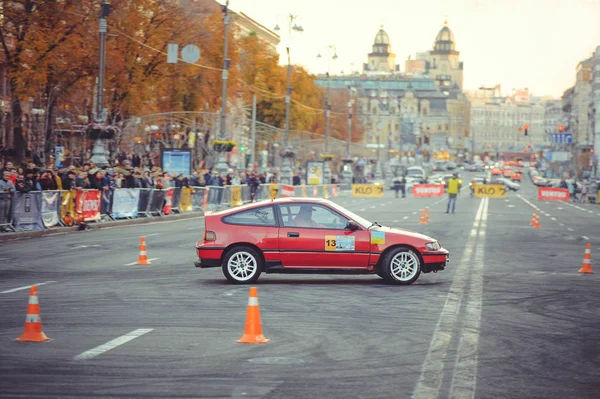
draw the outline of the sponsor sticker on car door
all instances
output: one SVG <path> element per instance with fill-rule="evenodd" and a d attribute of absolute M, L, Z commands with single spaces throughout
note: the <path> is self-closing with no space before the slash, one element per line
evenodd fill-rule
<path fill-rule="evenodd" d="M 355 236 L 341 236 L 325 235 L 325 251 L 355 251 Z"/>

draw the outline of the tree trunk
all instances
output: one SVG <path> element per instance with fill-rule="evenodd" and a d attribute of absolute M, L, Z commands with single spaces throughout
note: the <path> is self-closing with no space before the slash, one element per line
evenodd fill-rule
<path fill-rule="evenodd" d="M 44 134 L 45 138 L 44 143 L 44 161 L 47 165 L 50 159 L 50 156 L 56 144 L 55 139 L 54 132 L 51 121 L 53 120 L 53 117 L 56 106 L 56 101 L 49 101 L 46 111 L 45 115 L 44 124 Z M 53 164 L 49 166 L 54 166 Z"/>
<path fill-rule="evenodd" d="M 22 117 L 22 108 L 20 99 L 13 93 L 17 90 L 13 87 L 17 84 L 13 81 L 11 81 L 11 88 L 12 96 L 11 107 L 14 142 L 15 155 L 17 164 L 21 163 L 25 160 L 27 145 L 24 135 Z"/>

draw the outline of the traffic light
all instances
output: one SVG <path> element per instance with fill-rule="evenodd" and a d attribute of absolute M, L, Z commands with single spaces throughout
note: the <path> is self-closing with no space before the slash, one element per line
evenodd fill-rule
<path fill-rule="evenodd" d="M 245 150 L 246 152 L 246 147 L 244 146 L 240 146 L 240 151 L 244 152 Z"/>
<path fill-rule="evenodd" d="M 523 127 L 524 131 L 524 135 L 526 136 L 528 135 L 529 125 L 527 124 L 526 123 Z"/>

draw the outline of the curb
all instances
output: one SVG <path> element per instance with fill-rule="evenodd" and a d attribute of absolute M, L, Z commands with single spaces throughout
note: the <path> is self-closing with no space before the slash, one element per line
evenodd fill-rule
<path fill-rule="evenodd" d="M 199 218 L 203 216 L 203 212 L 192 211 L 181 214 L 172 215 L 165 217 L 149 217 L 133 219 L 119 220 L 107 222 L 93 223 L 88 224 L 88 230 L 100 230 L 100 229 L 113 227 L 138 225 L 150 223 L 157 223 L 181 220 L 185 220 Z M 64 227 L 52 228 L 39 231 L 8 233 L 0 233 L 0 243 L 11 241 L 46 236 L 59 235 L 78 232 L 80 227 L 78 226 L 71 227 Z"/>

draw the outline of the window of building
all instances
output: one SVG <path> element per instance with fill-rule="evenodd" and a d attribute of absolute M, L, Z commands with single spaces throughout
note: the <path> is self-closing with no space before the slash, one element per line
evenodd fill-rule
<path fill-rule="evenodd" d="M 264 207 L 256 208 L 236 213 L 226 216 L 222 220 L 223 222 L 229 224 L 252 226 L 276 226 L 277 224 L 275 220 L 273 206 L 266 206 Z"/>

